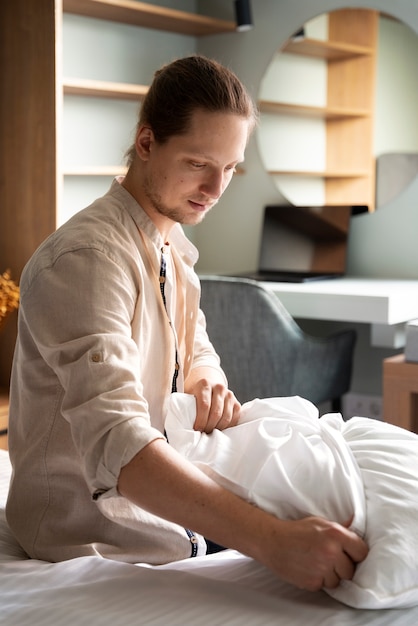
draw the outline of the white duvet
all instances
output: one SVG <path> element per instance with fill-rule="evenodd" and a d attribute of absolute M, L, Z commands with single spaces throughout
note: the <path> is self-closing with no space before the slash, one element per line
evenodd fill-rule
<path fill-rule="evenodd" d="M 194 397 L 177 393 L 170 396 L 166 425 L 169 442 L 183 455 L 218 482 L 250 501 L 282 518 L 295 519 L 310 515 L 318 515 L 343 523 L 353 518 L 351 528 L 366 539 L 370 550 L 368 557 L 357 568 L 353 581 L 343 581 L 337 589 L 326 591 L 343 603 L 358 608 L 410 607 L 418 604 L 418 435 L 385 423 L 366 418 L 356 417 L 345 422 L 340 414 L 326 414 L 319 419 L 318 411 L 314 405 L 300 397 L 256 399 L 243 405 L 241 421 L 237 426 L 208 435 L 193 430 L 196 409 Z"/>

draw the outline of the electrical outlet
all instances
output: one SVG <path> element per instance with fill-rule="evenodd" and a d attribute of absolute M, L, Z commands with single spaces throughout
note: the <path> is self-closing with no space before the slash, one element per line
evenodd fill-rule
<path fill-rule="evenodd" d="M 380 396 L 368 395 L 353 393 L 348 393 L 343 398 L 343 416 L 346 420 L 354 416 L 364 417 L 368 417 L 373 419 L 382 420 L 382 399 Z"/>

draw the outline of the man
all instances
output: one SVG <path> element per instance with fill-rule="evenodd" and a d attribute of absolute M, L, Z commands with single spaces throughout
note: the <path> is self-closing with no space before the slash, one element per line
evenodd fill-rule
<path fill-rule="evenodd" d="M 172 390 L 185 391 L 197 397 L 196 430 L 208 432 L 237 424 L 240 408 L 206 334 L 203 315 L 199 310 L 199 283 L 193 267 L 198 255 L 178 224 L 198 224 L 224 192 L 244 152 L 256 119 L 254 105 L 235 74 L 209 59 L 195 56 L 176 61 L 158 71 L 142 106 L 126 178 L 114 182 L 108 193 L 69 221 L 41 245 L 22 273 L 19 330 L 12 375 L 10 417 L 10 451 L 14 472 L 6 513 L 10 526 L 30 556 L 55 561 L 82 555 L 97 555 L 132 562 L 160 563 L 206 553 L 205 537 L 218 544 L 235 548 L 257 559 L 290 582 L 311 589 L 336 586 L 342 578 L 352 578 L 356 562 L 363 559 L 367 551 L 365 544 L 346 528 L 316 518 L 289 523 L 270 516 L 215 484 L 172 449 L 164 437 L 165 403 Z"/>

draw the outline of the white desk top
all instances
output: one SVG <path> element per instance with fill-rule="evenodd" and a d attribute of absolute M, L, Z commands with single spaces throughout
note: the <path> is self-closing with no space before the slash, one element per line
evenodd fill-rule
<path fill-rule="evenodd" d="M 345 278 L 316 281 L 301 284 L 285 283 L 263 282 L 263 286 L 277 295 L 293 317 L 308 319 L 343 321 L 388 325 L 403 324 L 418 317 L 418 280 L 397 280 L 345 277 Z"/>

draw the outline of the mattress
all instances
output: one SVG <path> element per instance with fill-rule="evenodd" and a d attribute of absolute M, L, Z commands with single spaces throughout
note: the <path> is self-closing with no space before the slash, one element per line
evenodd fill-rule
<path fill-rule="evenodd" d="M 216 554 L 154 567 L 144 564 L 132 565 L 95 557 L 83 557 L 59 563 L 50 563 L 26 558 L 7 527 L 4 511 L 10 473 L 10 467 L 7 452 L 0 450 L 0 625 L 11 626 L 39 625 L 46 626 L 110 626 L 128 624 L 139 624 L 169 626 L 267 626 L 271 625 L 350 626 L 360 625 L 415 626 L 418 622 L 418 608 L 395 610 L 361 610 L 347 607 L 322 592 L 304 592 L 279 581 L 267 570 L 249 558 L 237 552 L 228 550 Z"/>

